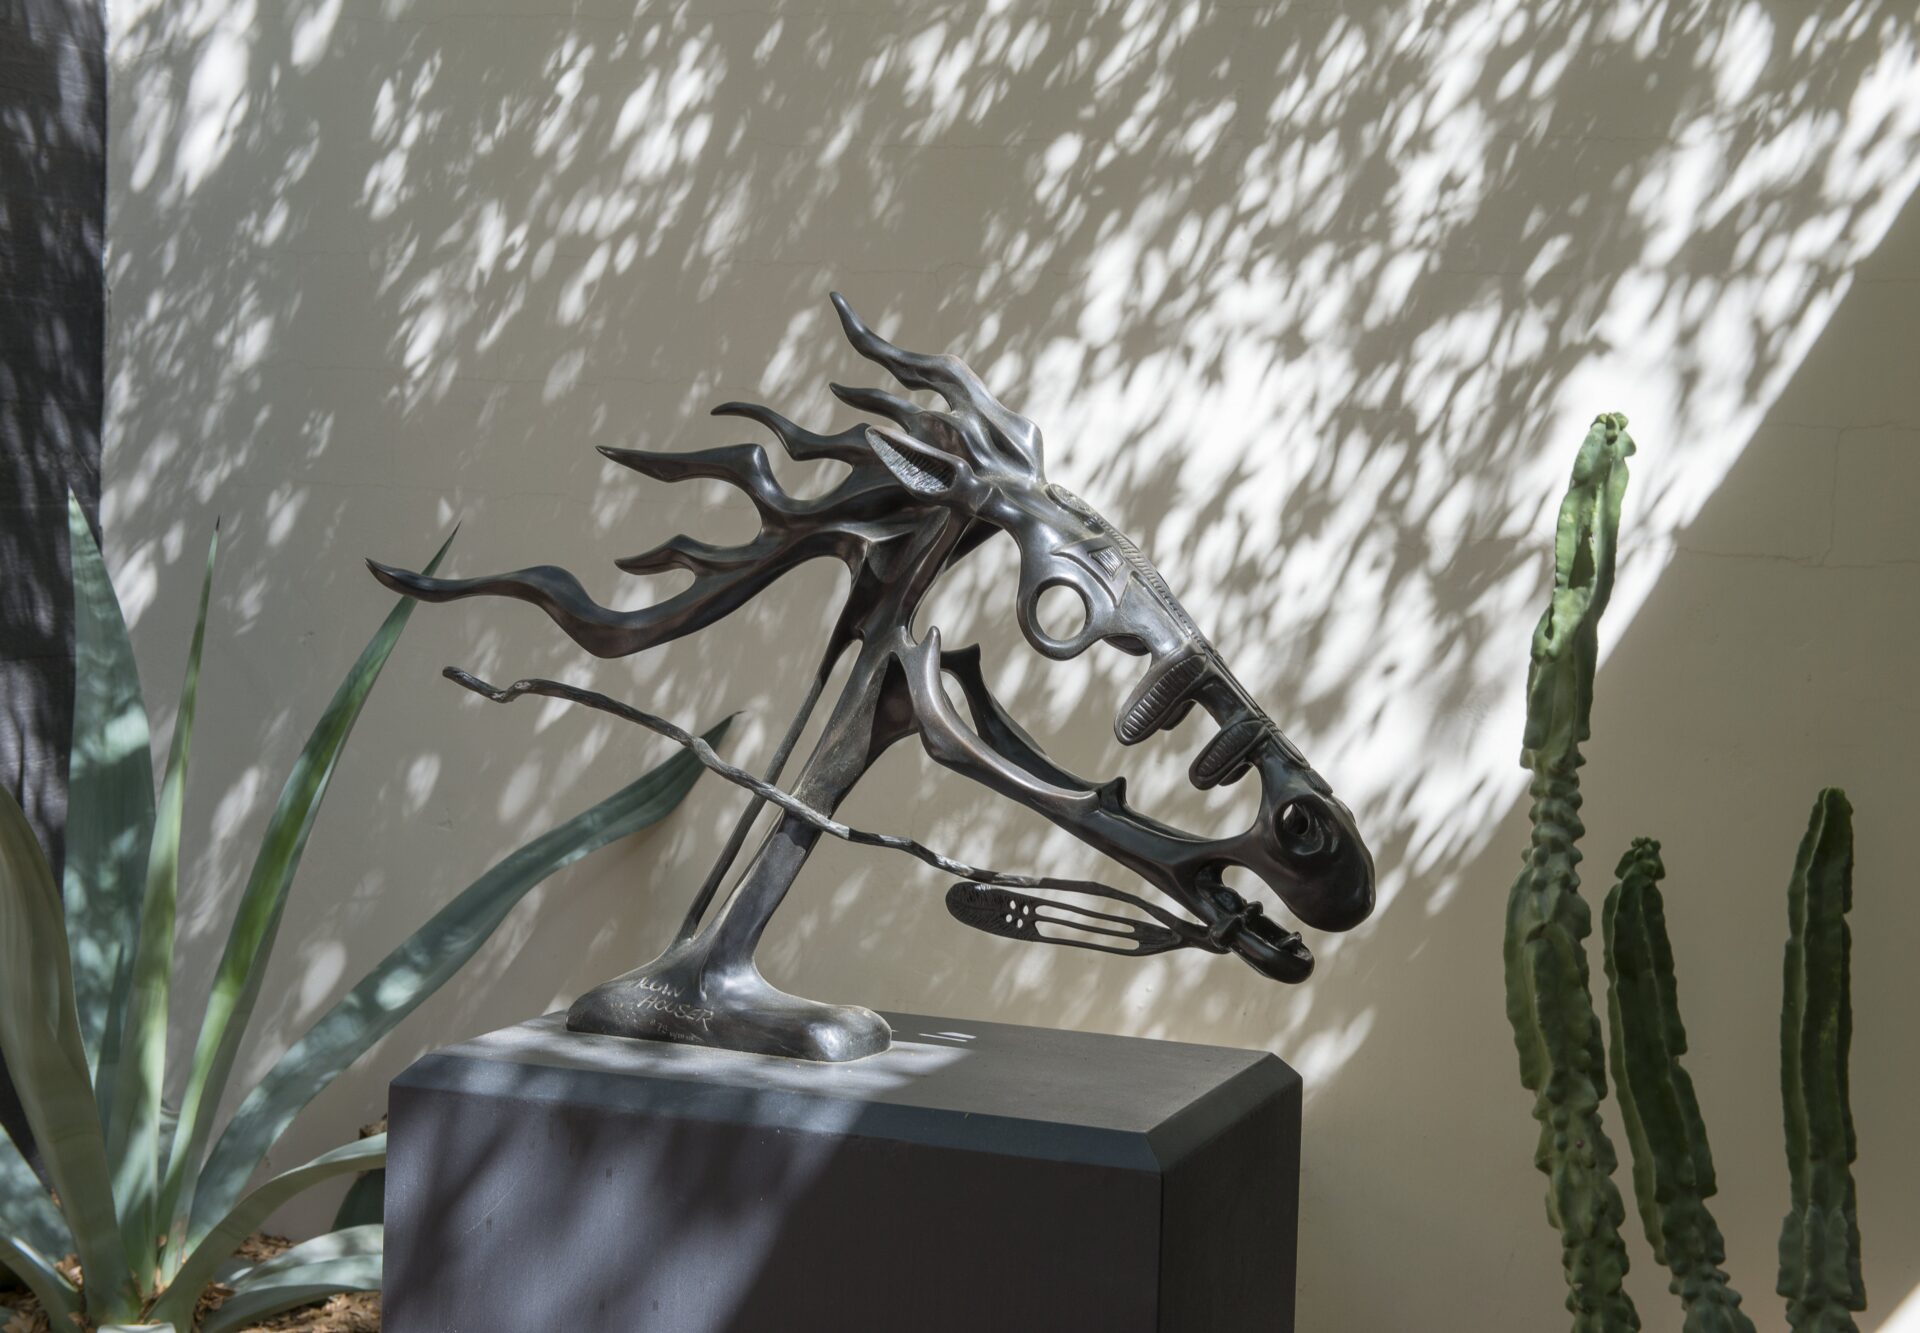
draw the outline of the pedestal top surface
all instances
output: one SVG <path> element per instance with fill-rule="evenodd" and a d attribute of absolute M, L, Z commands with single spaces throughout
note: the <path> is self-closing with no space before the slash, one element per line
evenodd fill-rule
<path fill-rule="evenodd" d="M 1008 1123 L 1047 1128 L 1028 1150 L 1051 1157 L 1064 1130 L 1085 1150 L 1090 1139 L 1160 1140 L 1167 1149 L 1242 1102 L 1298 1081 L 1295 1073 L 1267 1052 L 907 1014 L 885 1014 L 895 1036 L 888 1051 L 846 1064 L 823 1064 L 661 1042 L 568 1032 L 557 1012 L 427 1055 L 395 1082 L 401 1086 L 434 1086 L 482 1095 L 566 1102 L 619 1102 L 655 1110 L 783 1126 L 921 1139 L 933 1124 L 944 1124 L 937 1137 L 993 1134 L 1004 1145 Z"/>

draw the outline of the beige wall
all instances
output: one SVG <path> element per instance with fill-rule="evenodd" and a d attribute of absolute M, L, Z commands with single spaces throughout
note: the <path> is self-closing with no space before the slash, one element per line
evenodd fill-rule
<path fill-rule="evenodd" d="M 1920 469 L 1917 32 L 1904 6 L 1471 4 L 1338 6 L 437 3 L 433 0 L 123 0 L 114 11 L 110 410 L 105 526 L 159 724 L 169 719 L 202 546 L 215 514 L 226 522 L 192 783 L 186 986 L 205 974 L 258 832 L 307 726 L 387 604 L 359 558 L 418 561 L 458 517 L 458 571 L 563 563 L 605 599 L 636 606 L 671 584 L 623 578 L 609 563 L 681 529 L 717 541 L 752 531 L 746 506 L 717 487 L 663 488 L 613 473 L 590 445 L 702 446 L 746 437 L 700 413 L 725 397 L 756 396 L 813 425 L 844 421 L 824 381 L 869 382 L 830 321 L 830 286 L 910 345 L 959 351 L 1048 432 L 1051 469 L 1143 542 L 1235 666 L 1356 809 L 1383 872 L 1376 920 L 1320 947 L 1319 975 L 1281 990 L 1228 959 L 1172 957 L 1142 964 L 1006 945 L 949 923 L 935 874 L 877 853 L 819 853 L 762 952 L 774 981 L 824 999 L 1273 1049 L 1309 1080 L 1299 1308 L 1307 1330 L 1553 1328 L 1562 1286 L 1499 993 L 1499 922 L 1526 823 L 1516 741 L 1527 638 L 1548 572 L 1543 541 L 1570 453 L 1596 410 L 1628 411 L 1640 442 L 1588 774 L 1593 879 L 1641 832 L 1663 838 L 1694 1068 L 1720 1163 L 1732 1267 L 1763 1329 L 1783 1327 L 1768 1290 L 1785 1192 L 1774 1059 L 1786 872 L 1815 787 L 1844 783 L 1860 807 L 1854 1081 L 1874 1323 L 1920 1283 L 1911 1037 L 1920 913 L 1901 841 L 1914 804 Z M 531 608 L 481 603 L 420 611 L 366 713 L 309 849 L 245 1067 L 256 1070 L 391 943 L 510 847 L 663 757 L 660 744 L 555 704 L 488 708 L 436 678 L 441 664 L 581 680 L 691 722 L 746 709 L 731 755 L 763 761 L 794 704 L 842 576 L 815 566 L 701 637 L 622 664 L 589 663 Z M 380 1112 L 384 1081 L 427 1047 L 547 1010 L 660 946 L 738 806 L 715 786 L 671 824 L 555 879 L 474 964 L 302 1117 L 275 1160 L 302 1160 Z M 977 636 L 1012 708 L 1070 764 L 1113 773 L 1175 822 L 1215 828 L 1245 807 L 1188 792 L 1181 773 L 1199 733 L 1121 755 L 1107 726 L 1133 665 L 1108 653 L 1054 667 L 1006 632 L 1008 552 L 986 550 L 931 615 L 954 644 Z M 1008 868 L 1097 871 L 1083 849 L 899 747 L 846 808 L 849 818 Z M 1678 1323 L 1637 1237 L 1633 1283 L 1653 1328 Z"/>

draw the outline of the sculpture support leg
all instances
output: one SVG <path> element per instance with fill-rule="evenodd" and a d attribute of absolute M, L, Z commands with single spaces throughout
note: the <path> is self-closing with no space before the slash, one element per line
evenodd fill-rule
<path fill-rule="evenodd" d="M 757 795 L 748 803 L 690 907 L 675 938 L 676 945 L 691 939 L 700 927 L 722 881 L 736 859 L 754 822 L 765 805 L 765 800 Z M 768 766 L 764 781 L 777 782 L 823 690 L 828 676 L 844 645 L 836 643 L 823 658 L 808 692 Z"/>
<path fill-rule="evenodd" d="M 752 958 L 768 921 L 785 897 L 821 836 L 819 828 L 785 815 L 761 843 L 735 891 L 718 914 L 692 938 L 676 942 L 658 958 L 581 996 L 569 1010 L 568 1027 L 573 1030 L 717 1047 L 822 1061 L 853 1060 L 886 1049 L 891 1036 L 884 1020 L 868 1009 L 814 1002 L 779 991 L 760 974 Z M 874 721 L 886 653 L 863 651 L 823 735 L 796 784 L 794 794 L 814 808 L 831 813 L 874 760 Z"/>

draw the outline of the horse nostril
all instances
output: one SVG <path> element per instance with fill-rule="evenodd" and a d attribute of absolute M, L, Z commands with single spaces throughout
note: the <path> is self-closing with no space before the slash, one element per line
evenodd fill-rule
<path fill-rule="evenodd" d="M 1291 855 L 1298 857 L 1312 857 L 1328 849 L 1331 841 L 1325 821 L 1313 807 L 1310 798 L 1301 798 L 1287 804 L 1276 815 L 1275 826 L 1282 848 Z"/>

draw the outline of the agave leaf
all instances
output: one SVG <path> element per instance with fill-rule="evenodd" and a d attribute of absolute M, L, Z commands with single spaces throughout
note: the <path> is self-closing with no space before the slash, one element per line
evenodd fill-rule
<path fill-rule="evenodd" d="M 217 1107 L 264 977 L 290 886 L 339 757 L 366 700 L 416 604 L 411 598 L 401 598 L 384 620 L 332 698 L 294 764 L 266 830 L 213 979 L 167 1163 L 158 1216 L 168 1225 L 163 1270 L 175 1261 L 193 1199 L 195 1175 L 210 1138 Z M 454 539 L 451 533 L 427 566 L 436 568 Z"/>
<path fill-rule="evenodd" d="M 201 1326 L 201 1333 L 233 1333 L 280 1312 L 320 1300 L 342 1291 L 379 1291 L 381 1284 L 382 1256 L 377 1252 L 342 1256 L 287 1269 L 268 1279 L 245 1282 L 217 1311 L 207 1317 Z"/>
<path fill-rule="evenodd" d="M 283 1253 L 256 1263 L 244 1264 L 220 1281 L 238 1292 L 254 1285 L 278 1278 L 291 1270 L 339 1258 L 373 1256 L 377 1257 L 383 1253 L 383 1227 L 377 1223 L 336 1229 L 294 1246 Z"/>
<path fill-rule="evenodd" d="M 0 1045 L 29 1125 L 69 1223 L 81 1264 L 96 1279 L 90 1285 L 90 1313 L 97 1319 L 121 1317 L 138 1304 L 114 1207 L 107 1156 L 77 1018 L 63 908 L 48 865 L 20 808 L 10 793 L 0 786 Z"/>
<path fill-rule="evenodd" d="M 115 1199 L 138 1281 L 145 1281 L 157 1231 L 156 1205 L 162 1088 L 164 1083 L 182 816 L 188 760 L 197 700 L 197 689 L 218 541 L 217 523 L 209 546 L 197 613 L 165 775 L 157 804 L 125 1010 L 119 1021 L 122 1045 L 115 1073 L 115 1098 L 107 1118 L 107 1142 Z"/>
<path fill-rule="evenodd" d="M 155 807 L 148 723 L 129 635 L 102 557 L 79 501 L 70 494 L 68 515 L 75 625 L 75 695 L 70 746 L 64 900 L 82 1044 L 96 1070 L 96 1090 L 106 1111 L 108 1074 L 118 1055 L 118 1011 L 128 988 Z"/>
<path fill-rule="evenodd" d="M 192 1249 L 149 1315 L 154 1321 L 179 1323 L 190 1318 L 199 1295 L 224 1259 L 275 1210 L 306 1189 L 336 1176 L 384 1167 L 386 1157 L 386 1136 L 382 1134 L 340 1147 L 266 1181 L 238 1203 L 208 1233 L 204 1240 Z"/>
<path fill-rule="evenodd" d="M 0 1133 L 0 1235 L 10 1236 L 45 1254 L 63 1255 L 74 1251 L 72 1237 L 66 1222 L 44 1185 L 10 1137 Z"/>
<path fill-rule="evenodd" d="M 81 1307 L 79 1292 L 35 1246 L 4 1231 L 0 1231 L 0 1268 L 11 1272 L 37 1296 L 55 1328 L 76 1321 Z M 4 1321 L 4 1309 L 0 1307 L 0 1321 Z M 11 1228 L 14 1224 L 9 1220 L 6 1227 Z"/>
<path fill-rule="evenodd" d="M 190 1245 L 237 1196 L 256 1166 L 297 1114 L 344 1069 L 386 1034 L 471 958 L 526 893 L 556 871 L 599 848 L 661 820 L 683 799 L 703 770 L 693 753 L 682 751 L 612 795 L 509 854 L 464 890 L 368 973 L 293 1045 L 243 1102 L 212 1151 L 200 1176 L 187 1239 Z M 728 718 L 706 734 L 708 744 L 718 743 L 731 723 Z"/>
<path fill-rule="evenodd" d="M 385 1171 L 367 1172 L 354 1179 L 337 1208 L 331 1225 L 337 1230 L 366 1225 L 382 1225 L 384 1218 Z"/>

